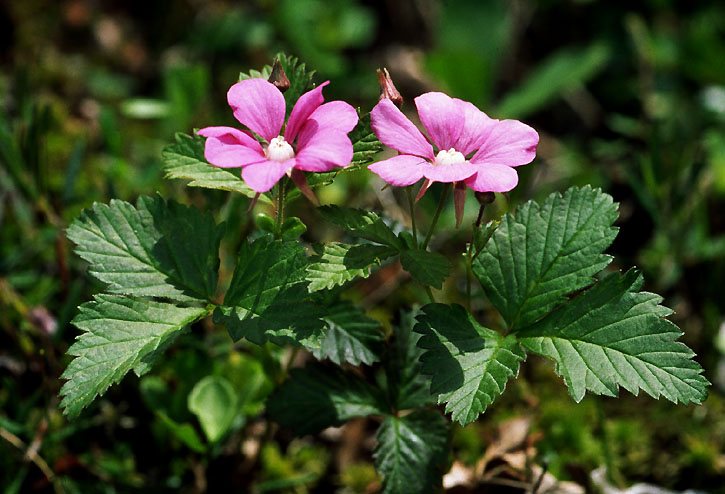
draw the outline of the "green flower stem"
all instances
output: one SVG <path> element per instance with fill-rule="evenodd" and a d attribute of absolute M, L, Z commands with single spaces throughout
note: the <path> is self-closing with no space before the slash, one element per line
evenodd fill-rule
<path fill-rule="evenodd" d="M 424 287 L 428 296 L 430 304 L 431 303 L 436 303 L 436 301 L 434 297 L 430 286 L 423 284 Z"/>
<path fill-rule="evenodd" d="M 418 244 L 416 224 L 415 215 L 415 206 L 413 197 L 411 187 L 406 187 L 405 189 L 409 205 L 411 221 L 412 230 L 414 241 L 414 245 L 417 249 Z"/>
<path fill-rule="evenodd" d="M 275 237 L 280 239 L 281 235 L 282 226 L 284 219 L 284 210 L 286 197 L 287 181 L 285 176 L 277 183 L 277 207 L 275 225 Z"/>
<path fill-rule="evenodd" d="M 435 212 L 431 225 L 423 243 L 422 248 L 424 250 L 426 250 L 432 237 L 433 232 L 443 208 L 449 191 L 451 187 L 450 184 L 446 184 L 444 188 L 439 201 L 438 206 Z"/>

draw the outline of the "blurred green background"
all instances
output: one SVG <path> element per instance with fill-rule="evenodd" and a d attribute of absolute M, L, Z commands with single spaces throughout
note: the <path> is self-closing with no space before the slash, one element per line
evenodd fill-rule
<path fill-rule="evenodd" d="M 229 280 L 234 250 L 253 227 L 246 197 L 186 187 L 183 182 L 164 180 L 161 151 L 177 131 L 191 133 L 196 126 L 235 125 L 224 94 L 241 72 L 260 67 L 282 50 L 317 70 L 316 82 L 333 81 L 325 90 L 326 99 L 344 99 L 368 112 L 378 98 L 376 67 L 387 66 L 414 116 L 413 98 L 424 91 L 441 90 L 475 104 L 495 118 L 519 118 L 539 130 L 541 141 L 536 161 L 520 170 L 520 185 L 486 212 L 492 219 L 524 200 L 588 183 L 606 190 L 620 203 L 620 234 L 611 250 L 618 268 L 641 267 L 649 290 L 661 293 L 714 386 L 704 406 L 683 407 L 623 393 L 620 399 L 587 398 L 575 406 L 550 363 L 531 358 L 507 394 L 477 424 L 454 430 L 452 460 L 471 469 L 490 446 L 498 425 L 513 417 L 532 417 L 532 453 L 559 479 L 571 479 L 593 493 L 590 472 L 605 464 L 615 485 L 647 482 L 670 488 L 725 492 L 725 289 L 725 5 L 722 1 L 466 0 L 258 0 L 254 1 L 194 0 L 97 1 L 89 0 L 7 0 L 0 3 L 0 485 L 3 493 L 230 492 L 375 492 L 380 486 L 371 465 L 372 427 L 364 421 L 315 437 L 295 439 L 286 431 L 267 430 L 262 409 L 280 362 L 242 344 L 232 346 L 224 330 L 206 321 L 181 338 L 146 378 L 128 377 L 71 423 L 57 409 L 66 350 L 78 332 L 69 323 L 79 305 L 98 289 L 64 235 L 64 227 L 92 202 L 156 193 L 211 210 L 230 232 L 222 248 L 222 280 Z M 381 210 L 405 223 L 405 199 L 364 171 L 341 175 L 335 183 L 317 191 L 323 201 Z M 385 267 L 376 276 L 351 288 L 351 295 L 388 329 L 402 307 L 417 299 L 416 289 Z M 460 254 L 471 230 L 455 231 L 451 204 L 434 248 L 454 257 Z M 324 225 L 309 204 L 298 199 L 290 208 L 309 225 L 305 241 L 329 240 L 340 233 Z M 452 302 L 462 298 L 462 272 L 450 279 L 439 299 Z M 421 222 L 431 217 L 440 191 L 434 187 L 421 202 Z M 466 224 L 474 220 L 478 204 L 469 196 Z M 475 294 L 479 316 L 487 310 L 480 294 Z"/>

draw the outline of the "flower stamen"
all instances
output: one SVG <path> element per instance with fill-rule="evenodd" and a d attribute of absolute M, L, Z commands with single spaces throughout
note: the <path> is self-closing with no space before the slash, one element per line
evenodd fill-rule
<path fill-rule="evenodd" d="M 295 152 L 293 148 L 282 136 L 278 136 L 270 141 L 265 153 L 266 158 L 272 161 L 283 162 L 295 157 Z"/>
<path fill-rule="evenodd" d="M 464 155 L 453 148 L 447 150 L 443 150 L 439 151 L 435 158 L 434 164 L 435 166 L 444 165 L 451 165 L 455 164 L 464 163 L 466 160 Z"/>

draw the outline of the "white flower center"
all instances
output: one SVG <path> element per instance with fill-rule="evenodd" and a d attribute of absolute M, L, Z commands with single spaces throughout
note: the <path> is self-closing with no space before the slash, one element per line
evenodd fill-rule
<path fill-rule="evenodd" d="M 435 158 L 434 165 L 451 165 L 455 164 L 464 163 L 466 160 L 463 154 L 457 151 L 453 148 L 447 150 L 443 150 L 439 151 Z"/>
<path fill-rule="evenodd" d="M 294 150 L 290 144 L 286 142 L 282 136 L 278 136 L 270 141 L 265 153 L 267 159 L 273 161 L 283 162 L 289 159 L 294 158 L 295 154 Z"/>

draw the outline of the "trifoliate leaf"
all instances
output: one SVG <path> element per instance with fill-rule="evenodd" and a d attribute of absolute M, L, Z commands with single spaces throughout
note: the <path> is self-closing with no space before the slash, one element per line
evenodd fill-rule
<path fill-rule="evenodd" d="M 299 60 L 295 57 L 280 53 L 275 57 L 280 59 L 281 64 L 286 76 L 290 82 L 290 87 L 283 93 L 286 104 L 286 117 L 288 118 L 294 105 L 303 93 L 313 88 L 312 80 L 315 72 L 313 69 L 308 71 L 304 63 L 299 63 Z M 239 80 L 240 81 L 252 78 L 261 78 L 266 80 L 270 77 L 272 70 L 272 65 L 266 65 L 259 71 L 250 69 L 249 73 L 240 73 Z"/>
<path fill-rule="evenodd" d="M 384 145 L 378 140 L 371 127 L 370 112 L 360 116 L 358 123 L 354 129 L 348 135 L 353 145 L 353 155 L 351 163 L 351 167 L 359 167 L 367 164 L 373 161 L 376 154 L 382 151 Z"/>
<path fill-rule="evenodd" d="M 424 494 L 436 492 L 440 489 L 442 474 L 447 464 L 449 433 L 445 418 L 435 411 L 427 410 L 419 410 L 411 414 L 400 417 L 388 416 L 382 423 L 376 434 L 378 444 L 374 452 L 375 466 L 377 471 L 382 474 L 383 494 Z"/>
<path fill-rule="evenodd" d="M 530 201 L 518 208 L 514 216 L 506 215 L 482 251 L 474 261 L 472 267 L 489 299 L 513 330 L 521 329 L 543 316 L 564 300 L 567 295 L 593 283 L 593 277 L 611 261 L 611 257 L 602 253 L 616 237 L 617 229 L 611 226 L 617 217 L 617 207 L 610 196 L 588 186 L 581 188 L 570 188 L 563 196 L 557 193 L 550 195 L 542 206 Z"/>
<path fill-rule="evenodd" d="M 196 415 L 203 430 L 209 442 L 214 443 L 223 437 L 229 429 L 238 411 L 238 403 L 236 393 L 231 383 L 222 376 L 207 376 L 197 383 L 188 396 L 188 407 L 191 412 Z"/>
<path fill-rule="evenodd" d="M 307 271 L 307 278 L 310 282 L 308 288 L 310 292 L 333 288 L 352 280 L 357 277 L 366 278 L 371 275 L 371 269 L 374 265 L 378 265 L 384 260 L 395 254 L 395 250 L 388 247 L 370 244 L 354 245 L 339 243 L 331 243 L 324 245 L 318 245 L 314 247 L 317 256 L 311 259 Z"/>
<path fill-rule="evenodd" d="M 270 237 L 262 237 L 251 243 L 243 243 L 229 289 L 226 294 L 224 304 L 214 312 L 214 323 L 225 324 L 234 342 L 244 337 L 257 344 L 264 344 L 268 339 L 277 344 L 296 343 L 311 349 L 319 347 L 319 339 L 324 323 L 320 318 L 324 314 L 323 309 L 310 300 L 306 280 L 308 262 L 304 247 L 300 243 L 275 240 Z"/>
<path fill-rule="evenodd" d="M 213 298 L 217 284 L 219 242 L 224 228 L 216 225 L 211 215 L 199 212 L 196 208 L 184 206 L 172 201 L 167 202 L 161 198 L 139 197 L 136 207 L 124 201 L 112 200 L 109 205 L 95 203 L 92 209 L 84 210 L 67 230 L 67 235 L 77 246 L 75 250 L 78 255 L 90 263 L 90 272 L 98 279 L 109 284 L 108 291 L 130 295 L 163 297 L 184 301 Z"/>
<path fill-rule="evenodd" d="M 347 302 L 338 302 L 329 308 L 324 320 L 327 326 L 320 342 L 320 347 L 312 352 L 318 360 L 328 359 L 339 365 L 345 362 L 356 366 L 362 363 L 369 365 L 379 360 L 378 355 L 381 349 L 383 338 L 379 322 L 366 316 L 364 310 Z"/>
<path fill-rule="evenodd" d="M 389 401 L 396 411 L 406 410 L 421 407 L 435 402 L 435 396 L 430 393 L 430 378 L 421 373 L 421 357 L 424 351 L 416 346 L 421 336 L 413 331 L 415 323 L 415 317 L 419 312 L 415 310 L 402 312 L 399 324 L 393 326 L 391 338 L 384 359 L 385 370 Z"/>
<path fill-rule="evenodd" d="M 376 213 L 364 210 L 328 205 L 319 208 L 318 211 L 330 221 L 336 224 L 344 229 L 354 236 L 362 238 L 381 244 L 398 249 L 406 248 L 404 244 Z"/>
<path fill-rule="evenodd" d="M 164 168 L 165 178 L 192 180 L 187 185 L 191 187 L 198 187 L 236 192 L 240 193 L 250 198 L 254 198 L 258 194 L 246 185 L 237 172 L 213 166 L 207 162 L 204 156 L 205 138 L 197 135 L 191 136 L 178 132 L 175 136 L 175 143 L 168 146 L 162 151 L 162 157 L 165 164 Z M 260 195 L 258 201 L 269 203 L 270 199 L 264 195 Z"/>
<path fill-rule="evenodd" d="M 615 396 L 620 385 L 637 396 L 640 389 L 656 398 L 663 396 L 672 402 L 700 403 L 705 399 L 708 382 L 701 374 L 703 370 L 692 358 L 695 354 L 682 343 L 676 341 L 682 333 L 673 323 L 664 318 L 672 311 L 660 305 L 661 297 L 651 293 L 637 291 L 641 285 L 641 278 L 634 270 L 622 275 L 613 272 L 585 292 L 518 334 L 522 344 L 531 351 L 549 357 L 557 363 L 556 372 L 564 378 L 573 399 L 580 402 L 587 390 L 597 394 Z"/>
<path fill-rule="evenodd" d="M 429 304 L 423 307 L 414 330 L 423 335 L 417 345 L 426 350 L 422 357 L 422 372 L 432 376 L 431 392 L 438 394 L 438 403 L 446 402 L 446 413 L 452 413 L 452 419 L 464 425 L 473 421 L 503 392 L 509 378 L 517 376 L 520 363 L 525 357 L 525 353 L 513 335 L 504 338 L 496 332 L 479 325 L 471 315 L 460 305 Z"/>
<path fill-rule="evenodd" d="M 356 375 L 336 368 L 328 368 L 320 366 L 309 366 L 303 369 L 293 369 L 288 380 L 270 396 L 267 402 L 267 412 L 271 418 L 283 426 L 291 429 L 298 435 L 314 433 L 330 426 L 337 426 L 353 417 L 384 414 L 387 410 L 385 402 L 378 390 Z"/>
<path fill-rule="evenodd" d="M 400 255 L 400 259 L 402 267 L 411 274 L 414 279 L 441 290 L 443 282 L 448 275 L 452 267 L 451 263 L 441 254 L 429 252 L 417 249 L 403 250 Z"/>
<path fill-rule="evenodd" d="M 98 395 L 102 395 L 112 383 L 119 382 L 127 372 L 144 363 L 146 358 L 167 341 L 175 339 L 187 325 L 209 313 L 209 309 L 204 307 L 179 307 L 172 304 L 115 295 L 96 295 L 94 301 L 81 305 L 79 314 L 73 319 L 72 323 L 84 332 L 68 350 L 68 354 L 75 357 L 61 377 L 68 380 L 63 386 L 60 393 L 63 398 L 61 405 L 69 416 L 74 417 Z"/>

